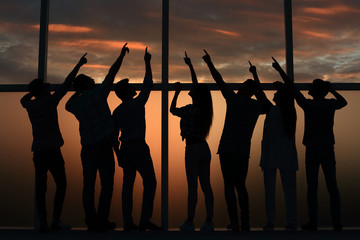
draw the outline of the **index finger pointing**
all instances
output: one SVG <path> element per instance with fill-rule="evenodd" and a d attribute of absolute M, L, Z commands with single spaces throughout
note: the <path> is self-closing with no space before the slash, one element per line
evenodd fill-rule
<path fill-rule="evenodd" d="M 187 53 L 185 50 L 185 57 L 188 58 Z"/>
<path fill-rule="evenodd" d="M 88 54 L 86 53 L 81 57 L 83 58 Z"/>
<path fill-rule="evenodd" d="M 206 55 L 209 55 L 205 49 L 203 49 Z"/>

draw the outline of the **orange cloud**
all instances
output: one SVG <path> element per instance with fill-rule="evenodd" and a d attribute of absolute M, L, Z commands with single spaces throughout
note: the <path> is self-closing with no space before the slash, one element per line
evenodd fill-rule
<path fill-rule="evenodd" d="M 101 69 L 108 68 L 110 67 L 106 65 L 94 64 L 86 64 L 82 67 L 91 68 L 97 68 L 95 69 L 99 68 L 103 68 Z"/>
<path fill-rule="evenodd" d="M 60 42 L 60 45 L 70 47 L 95 47 L 109 49 L 120 49 L 124 46 L 124 42 L 118 41 L 104 40 L 90 39 L 80 39 L 82 40 L 78 40 L 66 41 Z M 147 47 L 144 43 L 138 42 L 128 42 L 127 48 L 128 46 L 132 51 L 132 49 L 137 50 L 143 50 Z"/>
<path fill-rule="evenodd" d="M 233 37 L 237 36 L 240 36 L 240 34 L 235 32 L 228 31 L 219 29 L 211 29 L 212 31 L 223 34 L 224 35 L 231 36 L 235 36 Z"/>
<path fill-rule="evenodd" d="M 321 15 L 333 15 L 345 13 L 349 13 L 351 12 L 355 13 L 359 13 L 360 11 L 359 9 L 347 7 L 348 6 L 332 6 L 334 7 L 324 8 L 304 8 L 304 12 Z"/>
<path fill-rule="evenodd" d="M 85 33 L 94 31 L 94 29 L 88 27 L 76 26 L 60 24 L 50 24 L 49 26 L 49 30 L 50 32 L 69 33 Z M 31 26 L 34 28 L 39 30 L 40 26 L 39 24 Z"/>
<path fill-rule="evenodd" d="M 326 39 L 330 39 L 334 37 L 333 36 L 329 34 L 325 33 L 322 33 L 310 31 L 302 31 L 302 33 L 311 37 L 320 38 Z"/>

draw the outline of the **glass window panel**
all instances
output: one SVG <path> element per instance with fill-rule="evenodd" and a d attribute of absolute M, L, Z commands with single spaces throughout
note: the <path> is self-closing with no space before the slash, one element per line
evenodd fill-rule
<path fill-rule="evenodd" d="M 24 93 L 0 93 L 0 106 L 3 112 L 0 117 L 0 123 L 2 130 L 0 141 L 0 175 L 2 179 L 0 183 L 0 188 L 4 197 L 0 198 L 0 226 L 32 227 L 34 219 L 34 169 L 31 150 L 32 138 L 31 125 L 26 110 L 21 107 L 20 100 Z M 73 115 L 65 110 L 65 104 L 72 93 L 68 93 L 60 103 L 58 107 L 60 129 L 65 143 L 61 149 L 64 158 L 67 177 L 67 191 L 63 209 L 62 220 L 74 227 L 85 227 L 84 220 L 84 213 L 82 203 L 82 168 L 80 156 L 81 146 L 77 120 Z M 160 105 L 161 93 L 157 91 L 152 93 L 146 106 L 147 131 L 146 140 L 150 148 L 158 184 L 155 198 L 153 220 L 156 224 L 160 224 L 161 212 L 160 200 L 161 164 L 160 156 L 161 142 L 161 122 Z M 122 169 L 115 164 L 115 175 L 114 192 L 112 200 L 110 220 L 116 222 L 118 226 L 123 226 L 121 205 L 122 177 Z M 134 206 L 133 215 L 135 223 L 139 221 L 141 210 L 143 186 L 141 177 L 137 174 L 134 190 Z M 51 219 L 55 186 L 52 178 L 49 173 L 47 197 L 48 221 Z M 121 102 L 112 91 L 108 100 L 112 112 Z M 97 178 L 95 198 L 98 199 L 100 190 L 99 178 Z"/>
<path fill-rule="evenodd" d="M 360 35 L 358 21 L 353 21 L 358 18 L 360 8 L 359 1 L 321 0 L 312 0 L 308 1 L 293 1 L 293 19 L 294 41 L 295 82 L 309 82 L 316 78 L 325 79 L 334 82 L 360 82 L 360 67 L 359 63 L 360 59 Z"/>
<path fill-rule="evenodd" d="M 342 203 L 343 225 L 348 226 L 358 226 L 360 221 L 357 217 L 360 213 L 360 209 L 357 204 L 360 200 L 360 195 L 354 194 L 360 186 L 360 175 L 356 172 L 359 168 L 358 159 L 360 152 L 357 145 L 360 140 L 358 122 L 360 118 L 360 114 L 357 110 L 360 99 L 360 93 L 349 91 L 340 93 L 348 100 L 348 106 L 338 111 L 335 116 L 335 124 L 334 128 L 336 141 L 335 149 L 337 164 L 337 177 Z M 179 122 L 179 118 L 170 114 L 169 121 L 169 220 L 170 228 L 178 228 L 187 217 L 187 186 L 185 170 L 185 143 L 181 141 Z M 216 153 L 222 131 L 226 108 L 224 99 L 219 91 L 212 91 L 214 110 L 214 120 L 208 140 L 212 154 L 211 165 L 211 182 L 215 198 L 214 223 L 216 228 L 225 228 L 229 222 L 224 195 L 223 179 L 220 167 L 219 158 Z M 261 115 L 259 118 L 253 134 L 250 157 L 249 170 L 246 182 L 250 201 L 250 213 L 251 227 L 260 228 L 266 223 L 265 208 L 265 198 L 262 172 L 259 164 L 261 153 L 261 141 L 265 116 Z M 306 188 L 307 188 L 305 172 L 305 148 L 302 144 L 304 128 L 304 113 L 296 104 L 298 120 L 297 118 L 296 140 L 299 162 L 299 169 L 297 176 L 298 223 L 303 225 L 307 220 Z M 330 215 L 329 197 L 322 172 L 319 173 L 319 226 L 324 227 L 332 226 Z M 285 226 L 285 205 L 280 176 L 277 176 L 276 197 L 276 226 Z M 196 227 L 200 227 L 205 219 L 205 205 L 202 191 L 199 185 L 198 190 L 198 202 L 196 211 L 195 222 Z M 184 92 L 179 95 L 178 106 L 192 103 L 190 97 Z M 273 96 L 273 91 L 265 92 L 270 100 Z M 169 101 L 174 95 L 172 91 Z"/>
<path fill-rule="evenodd" d="M 130 49 L 130 54 L 126 56 L 116 79 L 129 78 L 131 82 L 142 82 L 144 75 L 144 62 L 143 58 L 146 45 L 149 47 L 149 51 L 152 55 L 152 63 L 154 82 L 161 82 L 161 1 L 141 0 L 127 1 L 125 5 L 124 2 L 113 0 L 109 1 L 89 0 L 80 0 L 78 1 L 52 1 L 50 5 L 48 74 L 49 82 L 54 82 L 58 83 L 62 82 L 68 73 L 77 62 L 83 53 L 87 52 L 88 63 L 84 65 L 80 72 L 88 75 L 94 78 L 96 82 L 101 82 L 107 73 L 109 68 L 118 56 L 123 45 L 127 42 Z"/>
<path fill-rule="evenodd" d="M 248 60 L 257 66 L 260 78 L 264 82 L 271 82 L 276 75 L 271 66 L 271 55 L 281 60 L 285 57 L 285 44 L 283 10 L 283 0 L 272 1 L 260 0 L 244 1 L 190 0 L 179 0 L 170 2 L 170 82 L 191 82 L 190 75 L 183 59 L 185 50 L 191 58 L 200 82 L 213 82 L 212 78 L 201 57 L 205 54 L 202 49 L 206 49 L 211 56 L 215 65 L 218 69 L 226 82 L 241 82 L 253 76 L 248 72 L 249 67 Z"/>
<path fill-rule="evenodd" d="M 0 1 L 0 84 L 12 84 L 27 83 L 31 80 L 37 77 L 38 47 L 40 11 L 40 1 L 30 0 L 20 0 L 16 1 L 8 0 Z"/>

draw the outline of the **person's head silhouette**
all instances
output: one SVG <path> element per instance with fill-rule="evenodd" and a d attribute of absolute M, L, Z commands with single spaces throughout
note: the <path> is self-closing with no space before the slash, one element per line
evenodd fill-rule
<path fill-rule="evenodd" d="M 211 95 L 209 87 L 207 85 L 199 83 L 193 86 L 189 93 L 189 97 L 190 95 L 192 99 L 194 104 L 197 104 L 203 101 L 210 99 L 211 102 Z"/>
<path fill-rule="evenodd" d="M 237 94 L 241 94 L 243 96 L 251 98 L 258 90 L 258 87 L 256 83 L 253 79 L 246 79 L 241 85 L 239 90 Z"/>
<path fill-rule="evenodd" d="M 45 83 L 41 78 L 36 78 L 29 83 L 28 87 L 31 94 L 36 98 L 42 97 L 50 95 L 50 85 L 49 83 Z"/>
<path fill-rule="evenodd" d="M 114 89 L 116 94 L 122 101 L 126 101 L 132 99 L 136 96 L 136 92 L 132 85 L 129 84 L 129 79 L 123 79 L 114 85 Z"/>
<path fill-rule="evenodd" d="M 309 90 L 308 94 L 314 98 L 323 98 L 328 94 L 329 90 L 329 83 L 321 79 L 315 79 L 311 85 L 309 89 Z"/>
<path fill-rule="evenodd" d="M 291 103 L 291 98 L 292 100 L 293 96 L 290 90 L 286 87 L 284 83 L 277 81 L 273 83 L 277 91 L 276 91 L 274 95 L 273 100 L 277 105 L 280 104 L 286 104 Z"/>
<path fill-rule="evenodd" d="M 94 88 L 95 86 L 95 80 L 90 77 L 84 74 L 79 74 L 75 79 L 73 83 L 73 85 L 76 91 L 82 91 Z"/>

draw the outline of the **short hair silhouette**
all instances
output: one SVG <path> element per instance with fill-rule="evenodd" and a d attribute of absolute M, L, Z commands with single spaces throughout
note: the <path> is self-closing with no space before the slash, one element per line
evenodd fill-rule
<path fill-rule="evenodd" d="M 324 97 L 328 94 L 329 90 L 329 86 L 328 83 L 321 79 L 315 79 L 309 89 L 309 95 L 313 96 L 314 97 L 319 97 L 323 98 Z"/>
<path fill-rule="evenodd" d="M 94 80 L 90 77 L 84 74 L 79 74 L 75 79 L 73 83 L 73 85 L 76 91 L 82 91 L 91 88 L 95 86 L 95 84 Z"/>
<path fill-rule="evenodd" d="M 42 78 L 37 78 L 33 80 L 29 83 L 28 87 L 29 91 L 32 95 L 36 97 L 39 96 L 40 93 L 46 85 Z"/>
<path fill-rule="evenodd" d="M 244 81 L 241 85 L 239 90 L 242 91 L 246 89 L 250 95 L 251 96 L 252 96 L 257 92 L 258 88 L 257 83 L 252 79 L 248 79 Z"/>
<path fill-rule="evenodd" d="M 114 85 L 114 90 L 117 96 L 122 100 L 123 100 L 125 96 L 126 96 L 130 86 L 129 81 L 130 80 L 126 78 L 119 81 L 119 82 Z"/>

